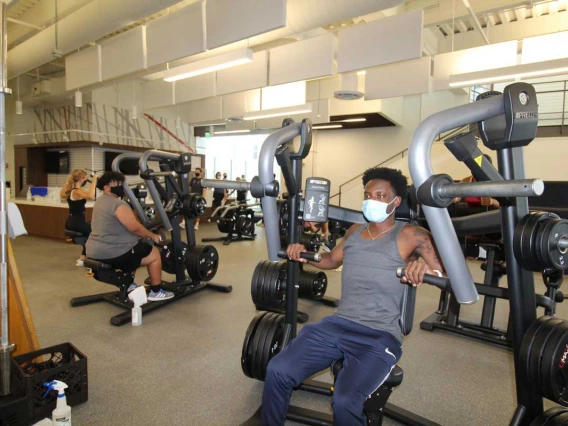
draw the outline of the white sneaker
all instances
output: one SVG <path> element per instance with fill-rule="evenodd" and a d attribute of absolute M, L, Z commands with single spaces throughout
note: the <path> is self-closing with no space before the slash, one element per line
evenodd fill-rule
<path fill-rule="evenodd" d="M 185 222 L 181 223 L 180 226 L 179 224 L 180 228 L 185 229 L 186 225 L 185 227 Z"/>
<path fill-rule="evenodd" d="M 161 289 L 159 292 L 155 292 L 151 290 L 147 297 L 148 301 L 162 301 L 170 299 L 174 297 L 174 293 Z"/>
<path fill-rule="evenodd" d="M 196 223 L 194 226 L 194 230 L 199 230 L 199 223 Z"/>
<path fill-rule="evenodd" d="M 334 271 L 341 272 L 343 268 L 343 265 L 341 265 L 341 266 L 335 269 Z"/>
<path fill-rule="evenodd" d="M 76 266 L 79 267 L 83 267 L 84 265 L 84 261 L 80 259 L 77 259 L 76 262 Z"/>

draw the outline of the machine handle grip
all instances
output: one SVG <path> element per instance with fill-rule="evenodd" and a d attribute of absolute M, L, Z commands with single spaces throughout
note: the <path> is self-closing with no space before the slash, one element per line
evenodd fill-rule
<path fill-rule="evenodd" d="M 446 291 L 451 291 L 451 285 L 449 279 L 443 277 L 439 277 L 435 275 L 425 274 L 423 279 L 424 283 L 432 285 Z M 399 267 L 396 272 L 397 278 L 401 278 L 405 275 L 405 271 L 404 267 Z"/>
<path fill-rule="evenodd" d="M 305 251 L 307 252 L 302 252 L 300 253 L 300 257 L 307 260 L 316 262 L 320 262 L 321 260 L 321 254 L 312 252 L 309 252 Z M 284 259 L 285 259 L 289 258 L 285 250 L 279 250 L 278 252 L 278 256 Z"/>

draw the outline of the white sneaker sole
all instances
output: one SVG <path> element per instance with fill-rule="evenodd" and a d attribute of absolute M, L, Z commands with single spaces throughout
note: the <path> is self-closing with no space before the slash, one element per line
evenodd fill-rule
<path fill-rule="evenodd" d="M 156 302 L 168 300 L 174 298 L 174 295 L 170 295 L 170 296 L 159 297 L 157 298 L 149 296 L 148 296 L 147 300 L 152 302 Z"/>

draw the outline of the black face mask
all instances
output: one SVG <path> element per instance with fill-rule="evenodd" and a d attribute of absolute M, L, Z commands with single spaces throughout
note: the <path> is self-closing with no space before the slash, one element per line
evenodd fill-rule
<path fill-rule="evenodd" d="M 82 187 L 84 187 L 87 183 L 87 181 L 84 181 L 81 186 Z"/>
<path fill-rule="evenodd" d="M 119 198 L 123 198 L 124 194 L 124 189 L 122 185 L 119 186 L 111 187 L 110 190 L 111 193 L 119 197 Z"/>

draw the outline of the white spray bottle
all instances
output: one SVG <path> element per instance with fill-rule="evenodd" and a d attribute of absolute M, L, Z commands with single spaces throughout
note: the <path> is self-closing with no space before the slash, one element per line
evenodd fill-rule
<path fill-rule="evenodd" d="M 129 293 L 128 297 L 134 303 L 134 307 L 132 309 L 131 314 L 132 326 L 138 326 L 142 325 L 142 312 L 141 305 L 147 303 L 147 296 L 145 288 L 141 286 Z"/>
<path fill-rule="evenodd" d="M 71 426 L 71 407 L 67 404 L 66 399 L 65 390 L 68 386 L 64 383 L 60 381 L 55 380 L 50 382 L 43 384 L 48 387 L 48 392 L 54 389 L 58 391 L 58 395 L 56 408 L 53 410 L 52 415 L 53 426 Z"/>

